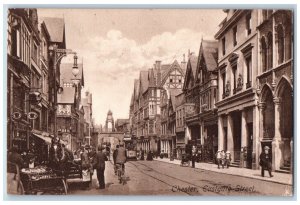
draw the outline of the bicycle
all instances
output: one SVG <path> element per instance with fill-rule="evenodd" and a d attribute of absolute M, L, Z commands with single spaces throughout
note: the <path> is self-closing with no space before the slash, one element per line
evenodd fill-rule
<path fill-rule="evenodd" d="M 117 175 L 118 177 L 119 183 L 124 185 L 126 183 L 125 172 L 125 165 L 123 164 L 116 164 L 117 171 Z"/>

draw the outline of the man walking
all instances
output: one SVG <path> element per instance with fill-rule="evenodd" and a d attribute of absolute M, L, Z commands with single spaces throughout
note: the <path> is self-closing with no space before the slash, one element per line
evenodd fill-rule
<path fill-rule="evenodd" d="M 105 189 L 105 179 L 104 175 L 105 167 L 105 161 L 109 160 L 108 159 L 105 152 L 105 148 L 104 148 L 100 146 L 98 147 L 98 151 L 96 155 L 95 166 L 94 166 L 96 169 L 98 182 L 99 184 L 99 189 Z"/>
<path fill-rule="evenodd" d="M 114 168 L 115 176 L 117 174 L 116 165 L 116 159 L 118 151 L 119 145 L 116 145 L 116 149 L 114 150 L 113 155 Z"/>
<path fill-rule="evenodd" d="M 260 158 L 260 163 L 259 163 L 261 167 L 261 176 L 264 177 L 264 171 L 267 170 L 268 170 L 269 174 L 270 177 L 274 177 L 273 176 L 271 172 L 272 164 L 272 159 L 270 154 L 269 151 L 270 148 L 267 146 L 264 147 L 264 152 L 261 153 Z"/>
<path fill-rule="evenodd" d="M 193 145 L 192 150 L 192 168 L 195 168 L 195 164 L 197 152 L 197 149 L 195 145 Z"/>

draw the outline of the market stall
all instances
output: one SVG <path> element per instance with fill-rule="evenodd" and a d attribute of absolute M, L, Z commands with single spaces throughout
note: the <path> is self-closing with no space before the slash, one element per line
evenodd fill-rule
<path fill-rule="evenodd" d="M 48 167 L 44 166 L 36 166 L 38 167 L 30 168 L 23 168 L 20 173 L 23 186 L 24 186 L 25 194 L 67 194 L 67 186 L 65 182 L 64 177 L 62 176 L 54 170 Z"/>

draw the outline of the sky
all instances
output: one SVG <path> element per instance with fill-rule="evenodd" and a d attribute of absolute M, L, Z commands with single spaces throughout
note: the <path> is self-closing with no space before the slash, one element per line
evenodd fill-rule
<path fill-rule="evenodd" d="M 66 38 L 66 45 L 68 49 L 72 49 L 78 53 L 79 63 L 83 62 L 85 85 L 82 92 L 88 91 L 92 93 L 93 97 L 93 116 L 95 123 L 104 125 L 109 108 L 113 113 L 114 119 L 120 119 L 129 118 L 129 111 L 130 101 L 133 90 L 134 79 L 138 79 L 140 70 L 145 70 L 152 67 L 156 60 L 161 60 L 163 64 L 172 63 L 175 59 L 180 63 L 183 59 L 183 53 L 186 57 L 189 49 L 198 56 L 201 38 L 209 40 L 213 39 L 220 23 L 226 16 L 222 10 L 202 9 L 87 9 L 38 9 L 38 17 L 59 17 L 64 18 L 65 22 Z M 62 63 L 72 62 L 73 55 L 63 58 Z"/>

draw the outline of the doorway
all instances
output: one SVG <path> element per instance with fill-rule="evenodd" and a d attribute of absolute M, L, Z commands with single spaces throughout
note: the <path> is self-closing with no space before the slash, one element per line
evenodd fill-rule
<path fill-rule="evenodd" d="M 234 159 L 235 161 L 239 161 L 240 160 L 241 146 L 241 112 L 239 111 L 232 113 L 233 131 L 233 143 L 234 155 Z"/>

